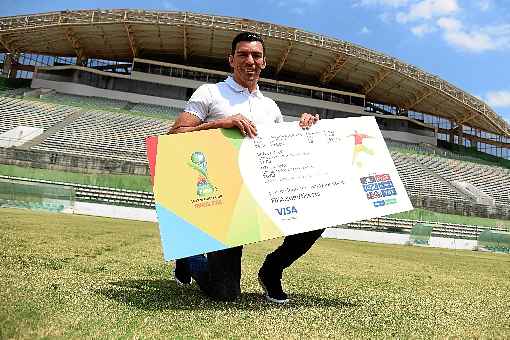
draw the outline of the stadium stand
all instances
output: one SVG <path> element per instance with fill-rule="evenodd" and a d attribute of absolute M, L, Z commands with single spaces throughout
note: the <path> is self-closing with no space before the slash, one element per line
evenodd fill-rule
<path fill-rule="evenodd" d="M 152 135 L 166 134 L 170 127 L 170 122 L 162 120 L 96 110 L 82 112 L 79 118 L 50 136 L 32 149 L 71 154 L 107 158 L 137 162 L 146 162 L 145 137 Z"/>
<path fill-rule="evenodd" d="M 80 109 L 64 105 L 5 97 L 0 97 L 0 134 L 23 125 L 49 131 L 36 143 L 31 144 L 31 149 L 49 152 L 126 161 L 138 163 L 146 163 L 145 140 L 146 136 L 166 134 L 171 125 L 170 121 L 102 110 Z M 427 197 L 443 201 L 463 202 L 460 206 L 465 207 L 468 202 L 475 203 L 472 198 L 457 188 L 453 183 L 457 180 L 471 184 L 489 196 L 494 198 L 497 205 L 510 205 L 510 170 L 499 167 L 485 165 L 452 158 L 457 156 L 452 152 L 433 146 L 408 144 L 400 142 L 389 141 L 392 157 L 410 196 L 417 198 Z M 180 108 L 139 103 L 133 105 L 130 110 L 136 112 L 173 117 L 180 112 Z M 128 102 L 114 101 L 105 98 L 101 101 L 94 101 L 99 106 L 106 103 L 124 105 Z M 53 94 L 54 98 L 64 99 L 80 97 L 67 95 Z M 93 102 L 96 98 L 88 98 L 84 101 Z M 75 119 L 65 119 L 74 114 Z M 83 102 L 81 96 L 78 101 Z"/>
<path fill-rule="evenodd" d="M 439 175 L 450 182 L 456 181 L 460 181 L 469 183 L 481 190 L 486 194 L 493 197 L 497 204 L 510 206 L 510 170 L 493 166 L 483 165 L 461 161 L 423 155 L 412 156 L 416 161 L 425 166 L 431 171 Z"/>
<path fill-rule="evenodd" d="M 139 112 L 143 113 L 147 115 L 151 115 L 167 117 L 173 119 L 177 117 L 183 110 L 182 108 L 173 107 L 169 107 L 151 104 L 143 103 L 137 103 L 128 110 L 134 112 Z"/>
<path fill-rule="evenodd" d="M 50 128 L 66 118 L 68 116 L 77 112 L 76 108 L 47 103 L 35 102 L 19 99 L 0 96 L 0 134 L 19 126 L 26 126 L 38 128 L 45 130 Z"/>
<path fill-rule="evenodd" d="M 496 162 L 459 153 L 455 152 L 436 146 L 428 144 L 421 144 L 407 143 L 400 141 L 395 141 L 390 139 L 386 139 L 386 143 L 389 149 L 403 153 L 422 154 L 453 159 L 476 163 L 491 165 L 497 165 Z M 502 161 L 499 158 L 498 161 Z"/>
<path fill-rule="evenodd" d="M 423 223 L 432 224 L 428 221 L 391 218 L 387 217 L 381 217 L 347 224 L 347 225 L 339 227 L 346 227 L 353 229 L 379 231 L 386 231 L 390 230 L 408 234 L 416 223 Z M 480 233 L 486 230 L 508 231 L 503 227 L 487 227 L 483 226 L 469 225 L 439 222 L 432 222 L 433 226 L 432 236 L 437 237 L 443 237 L 459 239 L 469 239 L 473 240 L 477 239 Z"/>
<path fill-rule="evenodd" d="M 439 179 L 417 163 L 412 155 L 404 154 L 393 151 L 392 150 L 391 155 L 398 171 L 409 195 L 418 196 L 426 196 L 459 201 L 466 201 L 469 200 L 456 190 L 455 187 L 444 180 Z"/>
<path fill-rule="evenodd" d="M 45 102 L 46 102 L 89 109 L 93 109 L 111 111 L 116 111 L 121 110 L 124 112 L 130 112 L 134 114 L 140 113 L 146 116 L 152 116 L 169 119 L 174 119 L 181 113 L 183 109 L 178 107 L 160 105 L 144 103 L 137 103 L 121 100 L 89 96 L 83 96 L 61 93 L 51 90 L 49 93 L 40 95 L 40 99 Z"/>
<path fill-rule="evenodd" d="M 81 96 L 54 92 L 49 93 L 41 96 L 41 99 L 54 103 L 72 106 L 85 107 L 92 107 L 100 109 L 103 108 L 114 109 L 122 109 L 129 105 L 127 101 L 118 100 L 106 98 Z"/>

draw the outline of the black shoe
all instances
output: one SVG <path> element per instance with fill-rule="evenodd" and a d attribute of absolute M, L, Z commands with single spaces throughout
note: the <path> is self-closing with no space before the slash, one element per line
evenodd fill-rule
<path fill-rule="evenodd" d="M 265 293 L 265 296 L 268 301 L 281 304 L 287 303 L 289 300 L 287 294 L 283 290 L 281 284 L 281 280 L 279 276 L 273 275 L 269 275 L 261 268 L 258 274 L 258 281 Z"/>
<path fill-rule="evenodd" d="M 177 260 L 175 263 L 175 267 L 173 271 L 173 275 L 175 280 L 177 284 L 181 286 L 186 285 L 188 285 L 192 283 L 192 278 L 186 265 Z"/>

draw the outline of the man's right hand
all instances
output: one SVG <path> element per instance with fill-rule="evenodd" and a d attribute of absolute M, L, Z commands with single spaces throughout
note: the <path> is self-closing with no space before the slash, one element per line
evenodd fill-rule
<path fill-rule="evenodd" d="M 219 120 L 220 126 L 222 128 L 231 128 L 235 127 L 238 128 L 243 136 L 247 136 L 253 139 L 257 134 L 257 132 L 255 124 L 247 118 L 241 114 L 237 114 L 232 116 L 226 117 Z"/>

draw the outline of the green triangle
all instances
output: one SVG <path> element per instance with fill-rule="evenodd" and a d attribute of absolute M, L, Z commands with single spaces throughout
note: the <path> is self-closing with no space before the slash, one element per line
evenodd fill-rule
<path fill-rule="evenodd" d="M 235 246 L 243 244 L 251 243 L 260 241 L 260 226 L 258 222 L 257 210 L 256 209 L 257 205 L 254 201 L 251 195 L 247 190 L 245 186 L 243 185 L 239 194 L 237 202 L 233 213 L 231 219 L 226 243 L 230 246 Z"/>
<path fill-rule="evenodd" d="M 232 128 L 230 129 L 221 129 L 222 134 L 224 135 L 235 148 L 239 150 L 243 141 L 245 137 L 241 135 L 240 131 L 238 129 Z"/>

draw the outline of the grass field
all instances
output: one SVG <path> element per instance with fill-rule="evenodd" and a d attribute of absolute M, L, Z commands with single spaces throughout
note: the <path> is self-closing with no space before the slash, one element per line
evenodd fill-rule
<path fill-rule="evenodd" d="M 0 338 L 66 337 L 70 338 L 375 338 L 395 337 L 400 338 L 463 337 L 510 337 L 510 255 L 374 244 L 333 240 L 319 240 L 312 250 L 285 273 L 285 286 L 293 301 L 286 306 L 276 306 L 265 302 L 256 281 L 256 273 L 265 255 L 279 244 L 279 240 L 245 246 L 243 260 L 242 296 L 239 301 L 230 303 L 213 302 L 204 297 L 195 286 L 180 289 L 171 279 L 171 266 L 163 263 L 156 224 L 90 217 L 31 212 L 4 208 L 0 213 L 0 276 Z"/>

